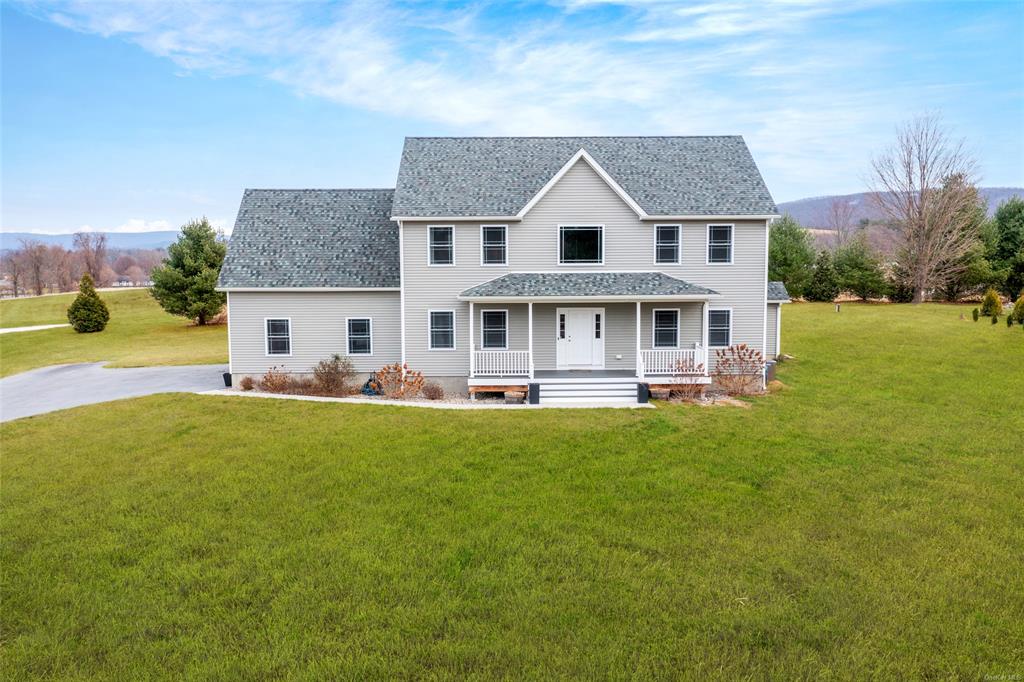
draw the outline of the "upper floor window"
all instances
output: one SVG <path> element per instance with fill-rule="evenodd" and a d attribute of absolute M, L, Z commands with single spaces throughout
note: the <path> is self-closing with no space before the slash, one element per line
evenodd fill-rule
<path fill-rule="evenodd" d="M 680 225 L 657 225 L 655 228 L 656 232 L 655 255 L 655 262 L 659 264 L 678 264 L 680 261 Z"/>
<path fill-rule="evenodd" d="M 715 310 L 713 309 L 708 311 L 708 343 L 709 347 L 727 347 L 731 345 L 731 310 L 725 309 Z"/>
<path fill-rule="evenodd" d="M 266 355 L 291 355 L 290 318 L 277 318 L 275 319 L 266 319 L 265 323 L 266 341 Z"/>
<path fill-rule="evenodd" d="M 710 264 L 731 264 L 733 260 L 733 225 L 708 225 L 708 241 L 707 262 Z"/>
<path fill-rule="evenodd" d="M 481 233 L 482 265 L 507 265 L 507 225 L 481 225 Z"/>
<path fill-rule="evenodd" d="M 347 321 L 347 346 L 349 355 L 372 355 L 372 336 L 371 332 L 372 322 L 370 318 L 349 318 Z"/>
<path fill-rule="evenodd" d="M 482 310 L 481 315 L 482 348 L 487 349 L 507 349 L 508 345 L 507 331 L 507 310 Z"/>
<path fill-rule="evenodd" d="M 429 348 L 432 350 L 451 350 L 455 349 L 455 311 L 447 310 L 442 311 L 429 311 Z"/>
<path fill-rule="evenodd" d="M 559 258 L 560 264 L 603 264 L 603 226 L 572 226 L 560 225 Z"/>
<path fill-rule="evenodd" d="M 679 309 L 657 309 L 653 311 L 653 348 L 677 348 L 679 344 Z"/>
<path fill-rule="evenodd" d="M 429 265 L 454 265 L 453 226 L 431 226 L 428 228 L 429 236 Z"/>

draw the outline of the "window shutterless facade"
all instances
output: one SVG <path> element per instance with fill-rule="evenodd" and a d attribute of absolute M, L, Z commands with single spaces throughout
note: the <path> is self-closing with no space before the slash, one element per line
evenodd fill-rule
<path fill-rule="evenodd" d="M 433 310 L 428 312 L 429 326 L 429 350 L 455 350 L 455 312 L 451 310 Z"/>
<path fill-rule="evenodd" d="M 429 265 L 454 265 L 454 226 L 428 226 L 428 239 Z"/>
<path fill-rule="evenodd" d="M 678 348 L 679 344 L 679 323 L 680 321 L 678 309 L 655 309 L 653 312 L 653 348 Z"/>
<path fill-rule="evenodd" d="M 659 264 L 678 264 L 680 261 L 680 225 L 655 225 L 655 262 Z"/>
<path fill-rule="evenodd" d="M 507 265 L 507 225 L 481 225 L 481 265 Z"/>
<path fill-rule="evenodd" d="M 266 352 L 267 355 L 276 355 L 287 356 L 291 355 L 291 347 L 290 318 L 265 318 Z"/>
<path fill-rule="evenodd" d="M 482 341 L 481 345 L 483 349 L 498 349 L 503 350 L 508 348 L 508 330 L 507 325 L 508 319 L 507 310 L 481 310 L 481 327 Z"/>
<path fill-rule="evenodd" d="M 708 312 L 708 343 L 709 347 L 727 347 L 731 345 L 731 317 L 732 311 L 725 309 L 710 309 Z"/>
<path fill-rule="evenodd" d="M 586 226 L 563 225 L 559 227 L 559 264 L 603 264 L 604 247 L 603 238 L 603 226 L 597 225 Z"/>
<path fill-rule="evenodd" d="M 347 328 L 347 349 L 349 355 L 372 355 L 372 320 L 369 318 L 348 318 L 346 322 Z"/>
<path fill-rule="evenodd" d="M 707 264 L 732 264 L 733 260 L 733 225 L 720 224 L 722 225 L 708 225 L 707 232 Z"/>

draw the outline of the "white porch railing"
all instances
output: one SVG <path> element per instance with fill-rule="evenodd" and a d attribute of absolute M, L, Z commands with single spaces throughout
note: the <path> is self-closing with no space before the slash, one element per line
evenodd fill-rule
<path fill-rule="evenodd" d="M 474 361 L 473 376 L 482 376 L 521 375 L 527 376 L 530 374 L 530 351 L 492 350 L 474 351 Z"/>
<path fill-rule="evenodd" d="M 695 344 L 695 348 L 685 349 L 653 349 L 641 350 L 642 369 L 643 375 L 663 375 L 682 374 L 703 375 L 707 373 L 707 357 L 706 350 L 699 344 Z"/>

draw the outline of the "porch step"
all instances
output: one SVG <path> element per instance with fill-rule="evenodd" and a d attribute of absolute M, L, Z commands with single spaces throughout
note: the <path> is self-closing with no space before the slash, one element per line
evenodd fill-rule
<path fill-rule="evenodd" d="M 539 382 L 539 402 L 543 404 L 604 402 L 625 403 L 635 403 L 637 399 L 637 380 L 633 378 L 616 379 L 612 378 L 606 378 L 599 382 L 591 382 L 567 381 L 557 379 Z"/>
<path fill-rule="evenodd" d="M 570 397 L 540 398 L 540 404 L 545 405 L 557 405 L 561 404 L 571 406 L 576 405 L 585 406 L 594 404 L 609 405 L 631 405 L 638 404 L 635 395 L 631 398 L 617 397 Z"/>

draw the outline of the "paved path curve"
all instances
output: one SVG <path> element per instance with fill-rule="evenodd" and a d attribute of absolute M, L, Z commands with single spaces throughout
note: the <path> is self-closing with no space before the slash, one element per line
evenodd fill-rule
<path fill-rule="evenodd" d="M 71 326 L 67 323 L 61 324 L 52 324 L 18 327 L 4 328 L 0 328 L 0 334 L 25 332 L 36 331 Z"/>
<path fill-rule="evenodd" d="M 198 392 L 224 388 L 222 374 L 228 370 L 227 365 L 205 365 L 104 369 L 104 362 L 49 366 L 0 379 L 0 421 L 6 421 L 81 405 L 166 392 Z"/>

